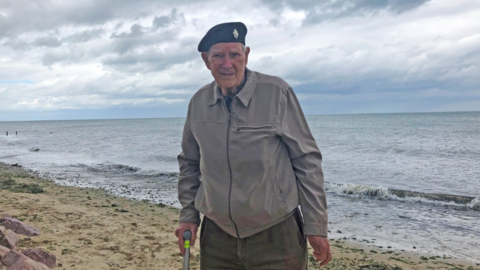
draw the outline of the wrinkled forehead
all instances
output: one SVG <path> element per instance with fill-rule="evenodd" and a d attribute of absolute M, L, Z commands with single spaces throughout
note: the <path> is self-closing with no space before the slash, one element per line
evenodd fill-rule
<path fill-rule="evenodd" d="M 239 52 L 243 51 L 243 44 L 236 42 L 233 42 L 229 43 L 219 43 L 212 45 L 208 51 L 209 54 L 213 53 L 217 53 L 222 52 L 222 53 L 229 52 Z"/>

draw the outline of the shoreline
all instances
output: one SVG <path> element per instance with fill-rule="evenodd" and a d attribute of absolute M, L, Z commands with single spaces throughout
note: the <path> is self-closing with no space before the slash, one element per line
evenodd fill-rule
<path fill-rule="evenodd" d="M 114 196 L 102 190 L 58 185 L 52 181 L 34 176 L 22 168 L 0 163 L 0 187 L 3 180 L 12 179 L 19 183 L 30 185 L 39 184 L 45 192 L 34 194 L 0 189 L 0 216 L 9 215 L 18 218 L 42 231 L 41 236 L 31 237 L 22 236 L 17 248 L 40 247 L 57 256 L 58 269 L 181 269 L 183 260 L 176 244 L 177 240 L 173 233 L 178 223 L 178 209 L 162 204 L 155 204 Z M 334 260 L 326 267 L 321 268 L 311 262 L 310 269 L 480 269 L 476 263 L 448 258 L 428 257 L 424 254 L 376 248 L 349 240 L 331 240 L 330 243 Z M 191 269 L 199 269 L 199 254 L 198 243 L 192 247 L 191 262 Z"/>

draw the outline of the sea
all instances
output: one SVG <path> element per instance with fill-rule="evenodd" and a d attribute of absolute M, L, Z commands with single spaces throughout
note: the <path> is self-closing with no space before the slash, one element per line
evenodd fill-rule
<path fill-rule="evenodd" d="M 480 112 L 447 112 L 437 113 L 327 115 L 306 116 L 308 123 L 322 154 L 328 205 L 330 238 L 361 242 L 368 246 L 389 250 L 403 250 L 431 256 L 450 257 L 480 263 Z M 61 185 L 98 188 L 120 196 L 180 207 L 177 197 L 178 165 L 176 158 L 181 151 L 180 147 L 184 118 L 156 119 L 87 120 L 0 122 L 0 162 L 20 165 Z"/>

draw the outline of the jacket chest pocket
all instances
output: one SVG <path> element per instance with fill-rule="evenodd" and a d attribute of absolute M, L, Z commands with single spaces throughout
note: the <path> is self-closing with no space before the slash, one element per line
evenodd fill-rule
<path fill-rule="evenodd" d="M 258 163 L 259 166 L 266 166 L 270 163 L 271 157 L 274 154 L 279 142 L 279 137 L 277 136 L 276 125 L 269 123 L 256 125 L 250 124 L 241 124 L 234 126 L 229 138 L 230 156 L 233 161 L 237 161 L 241 164 L 247 164 Z"/>
<path fill-rule="evenodd" d="M 236 129 L 237 132 L 243 132 L 260 131 L 269 131 L 274 129 L 273 125 L 266 125 L 250 126 L 245 126 L 241 125 L 243 126 L 237 126 Z"/>

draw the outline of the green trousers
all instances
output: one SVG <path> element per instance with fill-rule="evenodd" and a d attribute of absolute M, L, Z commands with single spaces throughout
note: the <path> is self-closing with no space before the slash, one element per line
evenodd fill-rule
<path fill-rule="evenodd" d="M 306 270 L 308 267 L 307 252 L 307 242 L 303 230 L 303 221 L 300 213 L 297 208 L 291 216 L 284 221 L 250 237 L 242 238 L 235 238 L 225 232 L 221 229 L 211 220 L 205 216 L 202 220 L 200 238 L 200 270 Z"/>

